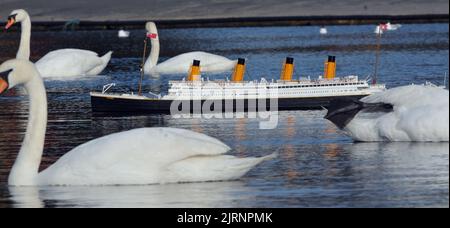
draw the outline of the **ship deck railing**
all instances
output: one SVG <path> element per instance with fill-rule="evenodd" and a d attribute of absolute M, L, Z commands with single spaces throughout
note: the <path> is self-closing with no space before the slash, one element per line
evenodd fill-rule
<path fill-rule="evenodd" d="M 367 84 L 367 81 L 359 80 L 357 76 L 349 76 L 345 77 L 332 79 L 304 79 L 287 81 L 279 80 L 272 80 L 268 81 L 264 79 L 258 80 L 249 81 L 235 82 L 227 80 L 205 80 L 203 79 L 200 81 L 173 80 L 169 81 L 169 85 L 180 84 L 191 86 L 196 86 L 200 85 L 203 86 L 212 83 L 216 84 L 223 87 L 230 85 L 258 85 L 262 84 L 267 85 L 278 85 L 282 84 L 289 85 L 318 85 L 316 84 L 323 85 L 341 85 L 347 83 L 351 83 L 356 85 L 361 84 Z"/>
<path fill-rule="evenodd" d="M 90 95 L 93 96 L 109 97 L 124 98 L 141 99 L 145 99 L 158 100 L 162 99 L 162 95 L 155 94 L 151 92 L 141 94 L 141 95 L 133 93 L 127 93 L 109 92 L 91 92 Z"/>

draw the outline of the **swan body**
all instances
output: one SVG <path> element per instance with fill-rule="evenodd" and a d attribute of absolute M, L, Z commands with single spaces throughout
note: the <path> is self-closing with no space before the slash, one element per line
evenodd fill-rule
<path fill-rule="evenodd" d="M 229 59 L 225 57 L 209 53 L 203 52 L 198 51 L 181 54 L 177 56 L 171 58 L 162 63 L 157 64 L 159 59 L 160 46 L 157 28 L 155 23 L 151 22 L 146 23 L 147 35 L 151 41 L 151 52 L 149 57 L 146 61 L 144 65 L 144 72 L 147 74 L 181 74 L 179 73 L 187 74 L 189 71 L 193 60 L 199 60 L 201 64 L 200 66 L 202 72 L 218 73 L 222 72 L 231 71 L 235 66 L 237 61 Z"/>
<path fill-rule="evenodd" d="M 201 63 L 201 72 L 210 72 L 214 73 L 230 71 L 235 66 L 236 62 L 228 59 L 224 57 L 204 52 L 190 52 L 188 53 L 184 53 L 169 59 L 147 70 L 148 74 L 170 74 L 185 73 L 189 72 L 193 60 L 199 60 Z"/>
<path fill-rule="evenodd" d="M 394 88 L 381 93 L 374 94 L 364 98 L 359 101 L 334 101 L 330 104 L 329 111 L 326 117 L 342 129 L 356 141 L 372 142 L 387 141 L 391 141 L 435 142 L 449 142 L 449 91 L 442 88 L 430 85 L 411 85 Z"/>
<path fill-rule="evenodd" d="M 97 53 L 90 51 L 86 50 L 74 49 L 60 49 L 49 53 L 36 62 L 36 66 L 39 72 L 46 77 L 62 77 L 85 76 L 94 76 L 100 74 L 104 69 L 108 63 L 111 58 L 112 52 L 109 52 L 100 58 Z"/>
<path fill-rule="evenodd" d="M 394 31 L 402 27 L 402 25 L 400 24 L 392 24 L 389 22 L 384 26 L 386 26 L 386 30 L 390 31 Z"/>
<path fill-rule="evenodd" d="M 97 53 L 90 51 L 78 49 L 60 49 L 49 53 L 40 59 L 36 64 L 36 66 L 42 77 L 46 78 L 49 77 L 64 77 L 87 76 L 92 76 L 100 74 L 106 67 L 111 58 L 111 51 L 100 58 Z M 8 19 L 7 29 L 15 23 L 20 22 L 22 28 L 20 45 L 16 57 L 18 59 L 29 60 L 30 56 L 31 19 L 25 10 L 20 9 L 12 11 Z"/>
<path fill-rule="evenodd" d="M 130 32 L 125 30 L 119 30 L 118 33 L 118 37 L 121 38 L 128 38 L 130 36 Z"/>
<path fill-rule="evenodd" d="M 77 147 L 63 156 L 55 163 L 38 175 L 38 185 L 125 185 L 188 182 L 234 180 L 240 178 L 254 166 L 267 158 L 239 158 L 223 155 L 231 149 L 216 139 L 201 134 L 179 129 L 159 128 L 142 128 L 109 135 L 89 142 Z"/>
<path fill-rule="evenodd" d="M 29 117 L 25 137 L 8 179 L 8 184 L 12 186 L 69 185 L 134 185 L 188 182 L 219 181 L 234 180 L 240 178 L 252 168 L 263 161 L 274 157 L 275 155 L 257 158 L 238 158 L 233 156 L 225 155 L 230 149 L 227 145 L 214 138 L 198 133 L 186 130 L 169 128 L 142 128 L 109 135 L 85 143 L 68 152 L 52 165 L 40 173 L 38 172 L 43 152 L 47 120 L 47 102 L 44 84 L 34 64 L 26 60 L 17 59 L 4 62 L 0 67 L 0 75 L 7 74 L 0 79 L 0 93 L 7 89 L 23 84 L 29 96 L 30 102 Z"/>

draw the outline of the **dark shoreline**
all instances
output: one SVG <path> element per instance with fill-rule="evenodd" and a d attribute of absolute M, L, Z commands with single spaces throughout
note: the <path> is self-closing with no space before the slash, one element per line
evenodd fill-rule
<path fill-rule="evenodd" d="M 399 16 L 383 15 L 365 15 L 343 16 L 313 16 L 279 17 L 265 17 L 233 18 L 202 19 L 182 20 L 155 20 L 159 28 L 167 29 L 178 28 L 202 28 L 225 27 L 250 27 L 285 26 L 313 26 L 336 25 L 355 25 L 376 24 L 389 21 L 393 23 L 411 24 L 436 23 L 449 23 L 449 14 L 435 14 L 433 15 L 403 15 Z M 144 25 L 147 21 L 138 20 L 133 21 L 74 21 L 73 29 L 80 30 L 98 30 L 137 29 L 143 29 Z M 67 22 L 59 21 L 46 22 L 42 21 L 33 21 L 33 30 L 38 31 L 61 30 Z M 67 27 L 72 28 L 72 26 Z"/>

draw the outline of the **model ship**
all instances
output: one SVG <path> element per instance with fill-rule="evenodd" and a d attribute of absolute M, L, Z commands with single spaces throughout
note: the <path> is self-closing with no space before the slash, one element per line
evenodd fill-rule
<path fill-rule="evenodd" d="M 177 81 L 170 81 L 168 93 L 164 96 L 151 93 L 145 94 L 141 93 L 135 94 L 120 94 L 108 93 L 108 87 L 101 92 L 90 92 L 93 113 L 114 113 L 118 114 L 141 113 L 167 114 L 180 113 L 231 112 L 273 111 L 292 110 L 305 110 L 326 108 L 333 99 L 345 97 L 358 99 L 385 90 L 385 85 L 381 84 L 371 83 L 367 80 L 361 80 L 356 76 L 336 77 L 336 60 L 335 56 L 329 56 L 325 63 L 324 76 L 320 76 L 316 79 L 305 79 L 293 80 L 294 68 L 294 59 L 288 57 L 283 65 L 282 72 L 279 80 L 267 80 L 263 78 L 258 81 L 244 81 L 245 69 L 245 59 L 239 59 L 234 70 L 231 80 L 217 80 L 211 81 L 201 77 L 200 61 L 194 60 L 187 78 Z"/>

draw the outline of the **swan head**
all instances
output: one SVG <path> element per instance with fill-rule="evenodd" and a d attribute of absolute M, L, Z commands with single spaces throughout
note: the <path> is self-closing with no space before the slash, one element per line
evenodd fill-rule
<path fill-rule="evenodd" d="M 34 66 L 34 64 L 26 60 L 13 59 L 15 60 L 9 60 L 0 65 L 0 95 L 7 90 L 13 88 L 18 85 L 24 84 L 32 80 L 33 77 L 37 72 Z"/>
<path fill-rule="evenodd" d="M 145 27 L 147 31 L 147 36 L 152 39 L 158 39 L 158 31 L 155 23 L 153 22 L 147 22 Z"/>
<path fill-rule="evenodd" d="M 29 18 L 28 14 L 25 10 L 21 9 L 16 9 L 18 10 L 13 10 L 8 17 L 8 19 L 7 23 L 5 27 L 5 29 L 9 29 L 10 27 L 16 23 L 21 22 L 28 18 Z"/>

